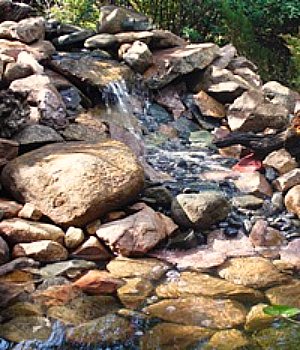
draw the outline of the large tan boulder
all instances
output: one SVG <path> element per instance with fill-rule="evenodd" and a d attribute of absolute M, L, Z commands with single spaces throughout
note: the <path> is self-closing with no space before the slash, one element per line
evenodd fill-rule
<path fill-rule="evenodd" d="M 45 146 L 39 149 L 25 154 L 8 163 L 2 173 L 2 182 L 8 191 L 21 202 L 28 202 L 33 204 L 45 215 L 58 224 L 72 226 L 82 226 L 114 209 L 126 204 L 135 198 L 142 188 L 144 177 L 142 168 L 130 150 L 122 143 L 110 140 L 105 142 L 92 144 L 80 142 L 64 144 L 57 144 Z"/>

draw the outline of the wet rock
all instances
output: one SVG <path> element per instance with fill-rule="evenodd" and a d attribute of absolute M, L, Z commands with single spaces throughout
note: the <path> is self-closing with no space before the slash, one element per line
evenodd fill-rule
<path fill-rule="evenodd" d="M 280 273 L 278 269 L 267 259 L 259 257 L 247 257 L 245 258 L 234 258 L 229 260 L 222 265 L 218 270 L 219 276 L 231 282 L 236 284 L 240 284 L 248 287 L 257 288 L 263 288 L 272 286 L 280 284 L 286 282 L 290 280 L 290 276 Z"/>
<path fill-rule="evenodd" d="M 9 282 L 5 282 L 1 281 L 0 286 L 1 299 L 0 302 L 0 307 L 3 308 L 7 307 L 12 301 L 16 301 L 17 297 L 23 293 L 25 288 L 24 289 L 24 284 L 18 284 Z"/>
<path fill-rule="evenodd" d="M 262 131 L 266 128 L 282 129 L 286 127 L 288 123 L 288 110 L 281 105 L 276 105 L 265 99 L 262 93 L 256 90 L 251 90 L 244 93 L 229 106 L 227 115 L 229 128 L 233 131 L 250 131 L 257 132 Z"/>
<path fill-rule="evenodd" d="M 209 338 L 213 331 L 201 327 L 193 326 L 188 326 L 179 324 L 169 323 L 160 323 L 149 330 L 146 334 L 141 337 L 140 344 L 140 350 L 152 350 L 158 348 L 162 348 L 165 350 L 175 350 L 186 349 L 194 344 Z"/>
<path fill-rule="evenodd" d="M 115 35 L 107 33 L 101 33 L 103 34 L 99 34 L 92 36 L 85 40 L 84 45 L 85 48 L 92 49 L 104 49 L 115 48 L 119 42 L 117 37 Z"/>
<path fill-rule="evenodd" d="M 35 339 L 40 340 L 47 340 L 51 333 L 51 323 L 47 318 L 35 316 L 24 317 L 22 316 L 13 319 L 8 322 L 1 325 L 0 332 L 0 337 L 4 338 L 12 342 L 18 343 L 27 340 Z"/>
<path fill-rule="evenodd" d="M 246 316 L 246 310 L 242 305 L 237 302 L 226 299 L 223 300 L 219 299 L 214 299 L 198 296 L 199 297 L 194 297 L 164 300 L 144 308 L 144 312 L 151 315 L 153 317 L 161 318 L 162 320 L 186 325 L 220 329 L 231 328 L 243 324 Z"/>
<path fill-rule="evenodd" d="M 109 260 L 112 256 L 111 254 L 104 245 L 104 244 L 99 241 L 96 237 L 90 237 L 73 252 L 72 255 L 75 258 L 79 258 L 88 260 L 93 261 L 98 261 Z"/>
<path fill-rule="evenodd" d="M 100 16 L 99 21 L 97 24 L 97 29 L 98 33 L 106 33 L 113 34 L 118 33 L 124 31 L 139 31 L 148 30 L 152 29 L 152 25 L 149 19 L 144 15 L 127 8 L 110 5 L 106 6 L 102 6 L 100 9 Z"/>
<path fill-rule="evenodd" d="M 299 238 L 291 241 L 287 246 L 282 248 L 280 251 L 280 261 L 288 264 L 294 268 L 295 268 L 300 271 L 300 240 Z"/>
<path fill-rule="evenodd" d="M 106 315 L 108 313 L 117 311 L 120 307 L 119 303 L 117 302 L 115 298 L 108 296 L 86 296 L 74 299 L 68 304 L 60 306 L 54 306 L 49 308 L 47 313 L 48 317 L 50 317 L 60 321 L 68 325 L 78 325 Z"/>
<path fill-rule="evenodd" d="M 111 345 L 115 343 L 119 344 L 124 341 L 129 339 L 133 333 L 133 329 L 129 321 L 123 318 L 113 314 L 109 314 L 107 315 L 88 322 L 82 324 L 76 327 L 69 329 L 66 334 L 67 343 L 85 345 L 92 346 L 96 346 Z"/>
<path fill-rule="evenodd" d="M 267 314 L 262 310 L 269 305 L 265 304 L 257 304 L 251 308 L 248 314 L 247 314 L 245 326 L 245 330 L 251 332 L 263 329 L 269 327 L 275 319 L 275 317 Z"/>
<path fill-rule="evenodd" d="M 297 92 L 292 90 L 276 81 L 270 81 L 263 85 L 263 91 L 266 97 L 270 99 L 272 103 L 279 104 L 283 105 L 283 106 L 289 110 L 289 113 L 293 114 L 294 110 L 297 100 L 300 100 L 300 96 Z"/>
<path fill-rule="evenodd" d="M 284 174 L 298 167 L 296 160 L 292 157 L 290 153 L 284 149 L 279 149 L 281 150 L 274 151 L 269 154 L 264 160 L 263 163 L 265 167 L 271 167 L 277 170 L 280 174 Z"/>
<path fill-rule="evenodd" d="M 88 294 L 94 295 L 107 294 L 111 294 L 117 292 L 115 291 L 125 283 L 122 280 L 115 278 L 108 272 L 103 270 L 104 271 L 98 270 L 90 270 L 89 272 L 74 282 L 73 285 L 78 288 L 84 292 Z"/>
<path fill-rule="evenodd" d="M 16 142 L 11 140 L 3 139 L 0 138 L 0 166 L 1 166 L 5 165 L 8 161 L 13 159 L 17 157 L 19 149 L 19 144 Z"/>
<path fill-rule="evenodd" d="M 14 258 L 26 256 L 24 257 L 30 257 L 38 261 L 43 262 L 50 262 L 62 260 L 66 260 L 68 256 L 67 250 L 60 244 L 56 242 L 48 240 L 42 240 L 37 242 L 29 243 L 20 243 L 14 246 L 12 253 Z"/>
<path fill-rule="evenodd" d="M 39 305 L 28 302 L 18 302 L 8 307 L 4 310 L 1 312 L 1 316 L 6 320 L 13 319 L 19 317 L 41 316 L 44 314 L 41 306 Z"/>
<path fill-rule="evenodd" d="M 225 109 L 223 105 L 211 97 L 202 90 L 193 96 L 196 106 L 198 106 L 199 110 L 202 115 L 217 118 L 221 118 L 225 117 Z"/>
<path fill-rule="evenodd" d="M 0 222 L 0 231 L 3 236 L 10 242 L 14 244 L 19 243 L 27 243 L 44 240 L 49 240 L 54 241 L 59 243 L 63 243 L 64 239 L 64 233 L 61 228 L 54 225 L 35 222 L 17 218 L 13 219 L 10 219 Z"/>
<path fill-rule="evenodd" d="M 240 331 L 235 329 L 230 329 L 232 330 L 223 330 L 215 333 L 211 338 L 208 343 L 204 348 L 204 349 L 209 350 L 209 349 L 214 350 L 233 350 L 244 349 L 250 346 L 250 342 L 248 338 Z"/>
<path fill-rule="evenodd" d="M 8 63 L 5 68 L 5 70 L 3 74 L 3 80 L 4 80 L 8 83 L 9 83 L 15 80 L 25 78 L 29 76 L 34 73 L 31 67 L 29 65 L 13 62 L 15 63 Z"/>
<path fill-rule="evenodd" d="M 282 235 L 280 231 L 268 226 L 267 222 L 263 220 L 257 220 L 252 228 L 252 229 L 249 236 L 250 240 L 255 247 L 265 246 L 264 247 L 280 246 L 284 244 L 285 240 L 284 236 Z"/>
<path fill-rule="evenodd" d="M 159 205 L 166 207 L 170 207 L 172 200 L 173 199 L 172 194 L 166 187 L 160 186 L 154 186 L 152 187 L 146 188 L 143 193 L 144 197 L 149 198 L 155 200 L 156 204 Z"/>
<path fill-rule="evenodd" d="M 273 185 L 275 186 L 278 191 L 285 192 L 291 188 L 297 185 L 300 185 L 300 168 L 296 168 L 292 170 L 288 172 L 287 172 L 279 177 L 275 180 L 273 181 Z"/>
<path fill-rule="evenodd" d="M 65 244 L 67 248 L 71 249 L 76 248 L 83 242 L 84 238 L 84 233 L 82 229 L 73 227 L 69 227 L 65 235 Z"/>
<path fill-rule="evenodd" d="M 48 145 L 31 152 L 27 153 L 11 162 L 6 166 L 2 173 L 2 181 L 15 197 L 21 200 L 35 204 L 42 212 L 56 223 L 64 225 L 82 226 L 108 212 L 125 204 L 136 196 L 143 186 L 143 171 L 136 159 L 125 145 L 115 141 L 108 141 L 95 144 L 81 143 Z M 37 195 L 42 190 L 42 196 Z M 55 183 L 51 180 L 55 176 Z M 68 180 L 72 178 L 72 183 Z"/>
<path fill-rule="evenodd" d="M 138 203 L 131 207 L 133 210 L 140 210 L 135 214 L 131 215 L 124 219 L 114 221 L 103 225 L 97 230 L 96 235 L 108 244 L 112 250 L 121 254 L 124 256 L 137 256 L 145 253 L 151 249 L 164 239 L 173 233 L 178 228 L 171 219 L 160 213 L 155 211 L 149 207 L 142 203 Z"/>
<path fill-rule="evenodd" d="M 80 47 L 82 47 L 85 41 L 86 40 L 95 34 L 93 30 L 83 29 L 69 34 L 63 35 L 58 37 L 53 40 L 53 44 L 60 49 L 65 50 L 69 48 Z"/>
<path fill-rule="evenodd" d="M 214 267 L 219 266 L 226 260 L 227 256 L 223 253 L 211 250 L 206 247 L 200 247 L 198 248 L 194 248 L 182 251 L 176 250 L 160 250 L 154 251 L 151 255 L 176 266 L 180 270 L 184 270 L 188 269 L 204 271 Z"/>
<path fill-rule="evenodd" d="M 16 217 L 22 208 L 23 206 L 20 204 L 14 201 L 9 200 L 5 198 L 0 198 L 0 211 L 4 214 L 2 214 L 4 219 L 8 219 Z"/>
<path fill-rule="evenodd" d="M 124 280 L 126 284 L 118 289 L 117 293 L 119 298 L 122 303 L 126 308 L 135 309 L 139 308 L 145 300 L 151 293 L 153 289 L 153 286 L 150 281 L 142 278 L 129 278 Z"/>
<path fill-rule="evenodd" d="M 60 305 L 64 305 L 68 303 L 72 300 L 77 298 L 82 295 L 81 291 L 77 288 L 70 284 L 64 285 L 57 285 L 51 286 L 44 290 L 36 291 L 32 296 L 34 301 L 47 307 L 55 306 Z"/>
<path fill-rule="evenodd" d="M 139 41 L 135 41 L 133 44 L 126 52 L 123 56 L 123 60 L 135 71 L 142 74 L 143 73 L 152 65 L 153 61 L 153 57 L 151 52 L 148 47 L 145 43 Z"/>
<path fill-rule="evenodd" d="M 42 215 L 43 215 L 41 211 L 36 208 L 33 204 L 29 203 L 25 203 L 22 209 L 19 211 L 18 216 L 19 218 L 24 219 L 28 219 L 33 221 L 37 221 L 41 219 Z"/>
<path fill-rule="evenodd" d="M 45 278 L 49 279 L 50 278 L 58 276 L 67 275 L 70 273 L 74 273 L 74 271 L 82 273 L 83 272 L 87 270 L 94 269 L 96 268 L 96 264 L 92 262 L 78 259 L 79 260 L 69 260 L 64 262 L 60 262 L 46 265 L 39 270 L 41 275 Z"/>
<path fill-rule="evenodd" d="M 239 179 L 235 180 L 234 183 L 237 188 L 242 192 L 250 194 L 253 194 L 259 197 L 267 196 L 271 197 L 273 192 L 272 188 L 268 182 L 262 174 L 256 171 L 255 172 L 247 173 L 242 173 Z"/>
<path fill-rule="evenodd" d="M 66 141 L 77 141 L 96 142 L 105 141 L 103 140 L 107 139 L 107 135 L 105 127 L 103 127 L 101 131 L 99 129 L 92 126 L 85 125 L 81 123 L 72 123 L 67 126 L 64 130 L 60 131 L 60 133 Z"/>
<path fill-rule="evenodd" d="M 0 263 L 1 265 L 7 263 L 9 259 L 9 248 L 5 240 L 1 237 L 0 238 Z"/>
<path fill-rule="evenodd" d="M 39 266 L 39 263 L 29 258 L 17 258 L 5 264 L 0 266 L 0 276 L 2 276 L 6 274 L 8 274 L 16 270 L 30 268 L 35 268 Z"/>
<path fill-rule="evenodd" d="M 298 279 L 294 279 L 289 282 L 290 283 L 285 283 L 284 285 L 278 286 L 268 289 L 265 293 L 267 297 L 273 305 L 287 305 L 291 307 L 295 307 L 299 308 L 300 306 L 300 282 Z"/>
<path fill-rule="evenodd" d="M 14 136 L 14 140 L 18 141 L 22 147 L 28 147 L 31 149 L 37 148 L 48 143 L 61 142 L 63 141 L 63 138 L 52 128 L 48 126 L 44 125 L 34 124 L 36 125 L 28 125 L 21 131 Z"/>
<path fill-rule="evenodd" d="M 178 278 L 159 285 L 156 289 L 156 294 L 161 298 L 179 298 L 193 296 L 205 296 L 215 298 L 226 298 L 235 299 L 244 302 L 253 302 L 265 299 L 264 298 L 263 294 L 251 288 L 247 288 L 243 286 L 228 282 L 218 278 L 212 277 L 208 274 L 193 272 L 182 272 Z"/>
<path fill-rule="evenodd" d="M 106 267 L 109 272 L 116 278 L 133 278 L 135 277 L 144 278 L 148 280 L 158 280 L 170 269 L 169 265 L 159 260 L 155 259 L 147 258 L 131 259 L 123 257 L 117 257 L 108 263 Z"/>
<path fill-rule="evenodd" d="M 221 193 L 205 191 L 198 194 L 181 194 L 176 197 L 172 203 L 172 216 L 176 222 L 181 226 L 198 228 L 202 229 L 206 229 L 227 216 L 230 210 L 230 206 L 228 202 Z"/>
<path fill-rule="evenodd" d="M 235 196 L 232 200 L 232 205 L 237 208 L 252 209 L 257 209 L 261 207 L 263 205 L 264 201 L 264 200 L 253 195 L 244 195 L 240 196 Z"/>
<path fill-rule="evenodd" d="M 207 44 L 197 44 L 185 46 L 184 48 L 173 48 L 154 52 L 153 59 L 155 64 L 146 71 L 144 75 L 145 80 L 150 89 L 156 89 L 161 88 L 169 83 L 179 76 L 189 73 L 196 69 L 202 69 L 208 66 L 218 54 L 219 48 L 213 44 L 205 43 Z"/>
<path fill-rule="evenodd" d="M 299 185 L 292 187 L 287 193 L 284 200 L 285 204 L 286 207 L 288 211 L 295 214 L 300 218 L 300 185 Z"/>

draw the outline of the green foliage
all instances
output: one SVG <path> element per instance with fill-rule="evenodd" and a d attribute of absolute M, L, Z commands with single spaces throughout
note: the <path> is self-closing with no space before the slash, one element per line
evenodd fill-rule
<path fill-rule="evenodd" d="M 184 27 L 182 30 L 182 35 L 183 37 L 191 42 L 198 42 L 202 40 L 201 34 L 196 29 L 188 27 Z"/>
<path fill-rule="evenodd" d="M 300 91 L 300 37 L 293 36 L 289 34 L 285 34 L 287 35 L 283 35 L 284 40 L 286 41 L 289 48 L 292 54 L 292 58 L 291 60 L 292 64 L 293 76 L 291 79 L 291 86 L 295 88 L 296 90 Z"/>
<path fill-rule="evenodd" d="M 86 28 L 95 29 L 97 20 L 99 17 L 99 11 L 96 5 L 95 0 L 55 0 L 54 5 L 50 8 L 49 15 L 62 22 L 65 23 L 77 25 Z"/>
<path fill-rule="evenodd" d="M 263 309 L 264 313 L 265 313 L 272 316 L 279 316 L 287 318 L 291 318 L 300 314 L 300 309 L 298 308 L 282 305 L 271 305 L 273 306 L 268 306 Z"/>

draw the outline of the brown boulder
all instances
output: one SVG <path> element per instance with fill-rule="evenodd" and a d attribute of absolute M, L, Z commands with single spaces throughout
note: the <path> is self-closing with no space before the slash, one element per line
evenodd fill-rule
<path fill-rule="evenodd" d="M 293 187 L 287 192 L 287 193 L 285 197 L 285 205 L 288 211 L 295 214 L 300 218 L 300 185 L 298 185 Z"/>
<path fill-rule="evenodd" d="M 9 260 L 9 248 L 5 240 L 1 237 L 0 238 L 0 265 L 1 265 L 5 263 Z"/>

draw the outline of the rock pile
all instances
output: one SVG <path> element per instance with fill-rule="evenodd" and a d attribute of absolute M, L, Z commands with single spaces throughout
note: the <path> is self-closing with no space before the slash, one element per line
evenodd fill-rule
<path fill-rule="evenodd" d="M 208 348 L 216 348 L 226 339 L 230 349 L 260 344 L 263 349 L 276 347 L 276 339 L 269 348 L 263 346 L 264 332 L 278 331 L 269 327 L 274 319 L 263 314 L 264 303 L 299 306 L 300 234 L 300 178 L 299 161 L 282 140 L 270 151 L 259 153 L 253 145 L 289 131 L 298 143 L 299 123 L 297 117 L 300 95 L 277 82 L 263 83 L 254 64 L 238 54 L 232 44 L 221 47 L 211 43 L 191 44 L 170 32 L 155 28 L 148 18 L 131 10 L 112 6 L 103 7 L 96 32 L 37 17 L 29 6 L 6 0 L 0 0 L 0 136 L 1 184 L 0 215 L 0 290 L 5 297 L 0 303 L 0 337 L 16 343 L 29 339 L 46 340 L 51 335 L 50 318 L 72 327 L 66 331 L 66 343 L 101 346 L 132 339 L 144 349 L 152 349 L 162 344 L 168 346 L 177 338 L 183 349 L 200 341 L 208 341 Z M 144 333 L 135 332 L 137 325 L 153 317 L 164 321 Z M 213 143 L 213 138 L 219 142 L 232 142 L 218 151 Z M 243 326 L 247 332 L 267 328 L 253 336 L 241 332 Z M 106 333 L 99 339 L 99 331 Z"/>

